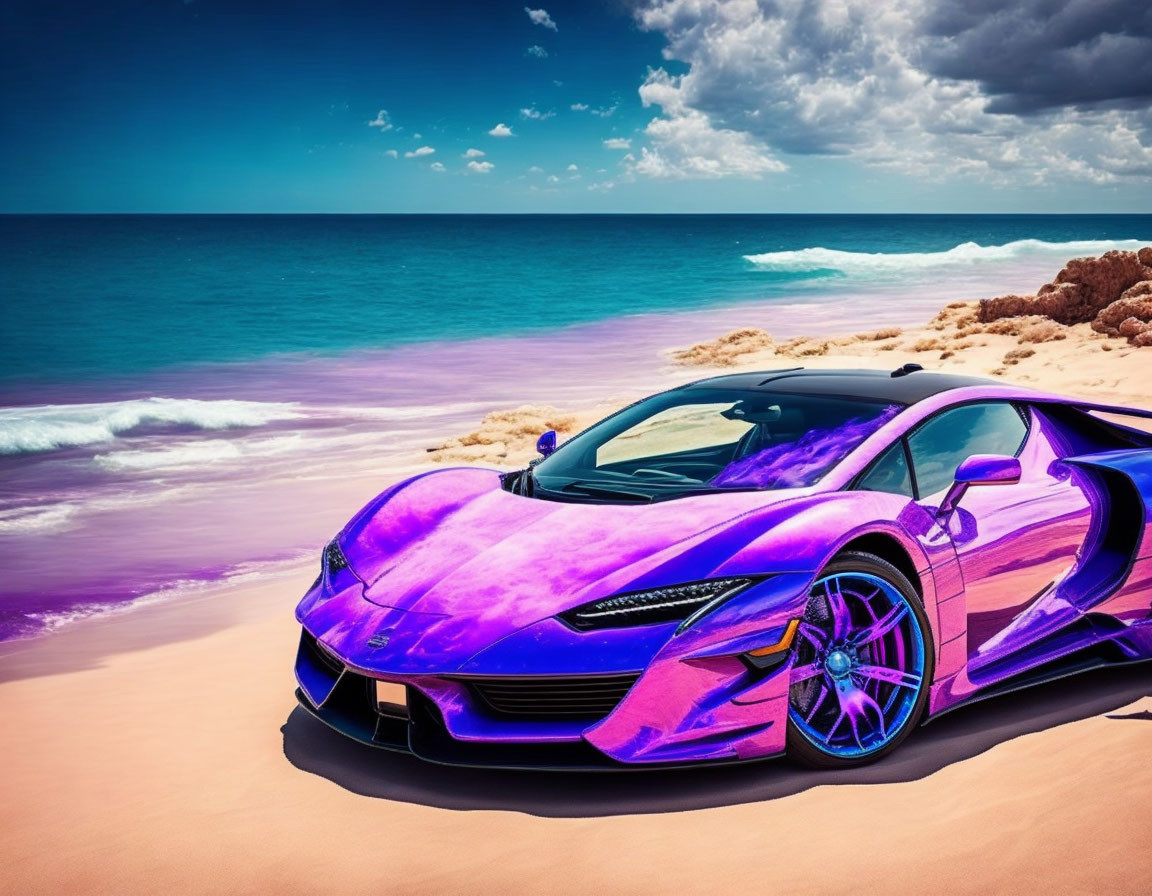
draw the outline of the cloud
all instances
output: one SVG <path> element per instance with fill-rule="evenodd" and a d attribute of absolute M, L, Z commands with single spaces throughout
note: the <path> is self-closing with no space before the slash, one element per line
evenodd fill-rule
<path fill-rule="evenodd" d="M 546 178 L 548 183 L 560 183 L 560 178 L 555 175 L 550 175 Z"/>
<path fill-rule="evenodd" d="M 606 118 L 610 117 L 618 110 L 618 104 L 606 107 L 594 108 L 585 103 L 577 103 L 570 105 L 571 110 L 581 112 L 586 111 L 595 116 Z"/>
<path fill-rule="evenodd" d="M 444 172 L 446 169 L 444 165 L 441 162 L 437 161 L 430 164 L 430 169 L 436 172 Z"/>
<path fill-rule="evenodd" d="M 520 116 L 525 119 L 542 121 L 554 117 L 556 113 L 554 111 L 542 112 L 533 107 L 520 109 Z"/>
<path fill-rule="evenodd" d="M 468 162 L 466 167 L 473 172 L 483 174 L 489 173 L 494 167 L 494 163 L 487 161 L 478 161 L 474 160 Z"/>
<path fill-rule="evenodd" d="M 576 172 L 580 169 L 574 162 L 568 166 L 566 170 L 570 172 Z"/>
<path fill-rule="evenodd" d="M 532 9 L 525 7 L 525 11 L 533 24 L 558 32 L 558 27 L 547 11 L 543 9 Z"/>
<path fill-rule="evenodd" d="M 512 137 L 514 135 L 512 131 L 508 126 L 501 122 L 496 125 L 486 133 L 490 136 L 500 138 Z"/>
<path fill-rule="evenodd" d="M 381 133 L 391 130 L 394 127 L 386 110 L 380 108 L 375 118 L 367 123 L 369 127 L 380 129 Z"/>
<path fill-rule="evenodd" d="M 1144 45 L 1152 13 L 1138 0 L 977 0 L 964 4 L 941 0 L 785 0 L 655 0 L 635 13 L 640 27 L 665 36 L 665 57 L 688 66 L 680 75 L 660 68 L 650 71 L 639 90 L 642 103 L 661 112 L 645 129 L 650 144 L 631 165 L 633 173 L 664 177 L 755 176 L 785 168 L 778 155 L 838 155 L 923 178 L 969 177 L 995 182 L 1038 183 L 1057 177 L 1104 183 L 1138 176 L 1152 165 L 1152 55 Z"/>
<path fill-rule="evenodd" d="M 549 54 L 547 50 L 541 46 L 537 45 L 532 45 L 526 50 L 526 54 L 538 58 L 548 58 Z"/>
<path fill-rule="evenodd" d="M 536 174 L 540 174 L 545 171 L 539 166 L 534 165 L 527 169 L 529 173 Z"/>
<path fill-rule="evenodd" d="M 1152 8 L 1143 0 L 1098 0 L 1054 4 L 1048 0 L 984 0 L 975 7 L 938 1 L 929 4 L 923 22 L 925 68 L 935 75 L 961 81 L 975 81 L 989 98 L 987 112 L 1029 115 L 1042 110 L 1118 102 L 1146 105 L 1152 97 Z"/>
<path fill-rule="evenodd" d="M 629 150 L 631 147 L 631 140 L 628 138 L 609 138 L 602 141 L 602 146 L 607 149 L 616 150 Z"/>
<path fill-rule="evenodd" d="M 470 148 L 464 152 L 461 157 L 467 159 L 483 158 L 486 154 L 484 151 L 474 148 Z"/>
<path fill-rule="evenodd" d="M 384 151 L 384 155 L 393 159 L 395 159 L 398 157 L 398 153 L 396 149 L 391 149 Z"/>
<path fill-rule="evenodd" d="M 417 158 L 431 155 L 436 152 L 433 147 L 424 145 L 414 150 L 404 153 L 405 158 Z"/>

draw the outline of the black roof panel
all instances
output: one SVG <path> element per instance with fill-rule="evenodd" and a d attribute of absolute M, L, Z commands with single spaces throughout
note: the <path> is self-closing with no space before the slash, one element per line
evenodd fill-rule
<path fill-rule="evenodd" d="M 939 393 L 963 387 L 995 384 L 996 381 L 987 378 L 929 372 L 918 370 L 893 376 L 891 371 L 874 370 L 820 369 L 793 368 L 773 371 L 762 371 L 723 375 L 694 382 L 682 387 L 686 389 L 729 388 L 811 395 L 829 395 L 912 404 Z"/>

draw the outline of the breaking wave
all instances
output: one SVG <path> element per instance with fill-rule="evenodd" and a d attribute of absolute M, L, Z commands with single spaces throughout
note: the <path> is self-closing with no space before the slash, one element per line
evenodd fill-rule
<path fill-rule="evenodd" d="M 837 272 L 847 275 L 892 274 L 943 267 L 969 266 L 990 262 L 1007 262 L 1028 257 L 1053 257 L 1062 263 L 1075 255 L 1097 255 L 1112 249 L 1134 250 L 1148 244 L 1145 240 L 1094 240 L 1059 242 L 1023 239 L 1001 245 L 983 246 L 974 242 L 966 242 L 942 252 L 880 253 L 863 253 L 817 247 L 794 250 L 745 255 L 745 259 L 765 271 L 786 273 Z"/>
<path fill-rule="evenodd" d="M 116 438 L 153 427 L 180 426 L 196 430 L 220 430 L 233 428 L 262 426 L 273 422 L 296 419 L 305 415 L 295 404 L 233 400 L 208 400 L 152 398 L 103 403 L 0 408 L 0 455 L 32 454 L 109 442 Z"/>

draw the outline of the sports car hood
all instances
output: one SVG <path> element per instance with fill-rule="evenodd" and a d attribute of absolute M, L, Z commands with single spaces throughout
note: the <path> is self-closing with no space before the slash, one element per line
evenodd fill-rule
<path fill-rule="evenodd" d="M 452 469 L 411 479 L 361 512 L 346 528 L 340 542 L 353 570 L 366 583 L 365 598 L 379 606 L 449 617 L 465 616 L 488 622 L 497 618 L 513 630 L 581 603 L 618 592 L 736 573 L 740 548 L 765 531 L 762 527 L 735 525 L 749 514 L 802 496 L 798 491 L 719 493 L 641 505 L 566 503 L 521 497 L 502 490 L 499 474 L 488 470 Z"/>

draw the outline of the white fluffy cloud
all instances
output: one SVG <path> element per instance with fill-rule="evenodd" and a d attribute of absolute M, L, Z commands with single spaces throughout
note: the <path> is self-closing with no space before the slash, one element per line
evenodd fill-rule
<path fill-rule="evenodd" d="M 532 45 L 526 50 L 526 54 L 538 58 L 548 58 L 549 54 L 547 50 L 543 47 L 538 45 Z"/>
<path fill-rule="evenodd" d="M 430 164 L 430 169 L 437 172 L 442 172 L 447 171 L 445 167 L 441 162 L 437 161 Z"/>
<path fill-rule="evenodd" d="M 470 148 L 464 152 L 461 157 L 467 159 L 483 158 L 486 154 L 484 151 L 474 148 Z"/>
<path fill-rule="evenodd" d="M 387 111 L 381 108 L 377 113 L 375 118 L 367 123 L 369 127 L 378 128 L 382 133 L 391 130 L 393 126 Z"/>
<path fill-rule="evenodd" d="M 715 126 L 707 115 L 695 110 L 683 108 L 674 114 L 652 120 L 645 131 L 651 145 L 640 148 L 640 157 L 626 162 L 631 173 L 660 178 L 710 178 L 739 177 L 755 179 L 765 174 L 785 171 L 787 166 L 773 156 L 763 143 L 744 132 Z"/>
<path fill-rule="evenodd" d="M 510 127 L 501 122 L 496 125 L 486 133 L 490 136 L 500 138 L 505 138 L 514 136 L 514 135 Z"/>
<path fill-rule="evenodd" d="M 525 7 L 525 11 L 532 23 L 539 26 L 558 32 L 558 27 L 547 11 L 543 9 L 533 9 Z"/>
<path fill-rule="evenodd" d="M 620 138 L 610 138 L 602 140 L 602 146 L 607 149 L 616 150 L 629 150 L 631 146 L 631 140 L 628 138 Z"/>
<path fill-rule="evenodd" d="M 584 103 L 577 103 L 570 105 L 571 111 L 588 112 L 592 115 L 604 118 L 612 117 L 618 108 L 618 103 L 610 106 L 596 108 Z"/>
<path fill-rule="evenodd" d="M 397 150 L 393 149 L 388 150 L 384 151 L 384 155 L 390 158 L 395 159 L 399 156 Z"/>
<path fill-rule="evenodd" d="M 435 150 L 433 147 L 425 145 L 411 151 L 405 152 L 405 158 L 418 158 L 434 154 Z"/>
<path fill-rule="evenodd" d="M 466 167 L 471 171 L 476 173 L 485 174 L 493 170 L 494 164 L 488 161 L 478 161 L 474 160 L 468 162 Z"/>
<path fill-rule="evenodd" d="M 520 109 L 520 116 L 525 119 L 542 121 L 554 117 L 556 113 L 553 111 L 542 112 L 534 107 L 529 107 Z"/>
<path fill-rule="evenodd" d="M 1134 101 L 1052 104 L 1025 114 L 1002 114 L 976 78 L 949 77 L 957 68 L 938 48 L 982 19 L 937 0 L 774 0 L 655 0 L 636 14 L 641 28 L 661 33 L 667 41 L 665 57 L 688 64 L 688 71 L 677 76 L 660 67 L 650 72 L 640 89 L 641 101 L 662 113 L 646 127 L 649 143 L 630 167 L 635 173 L 663 177 L 757 176 L 784 169 L 779 153 L 838 155 L 924 177 L 946 177 L 961 173 L 995 181 L 1041 181 L 1057 176 L 1105 183 L 1152 173 L 1152 112 Z M 1078 19 L 1062 29 L 1065 41 L 1075 44 Z M 1000 0 L 982 0 L 989 12 L 1006 4 Z"/>

